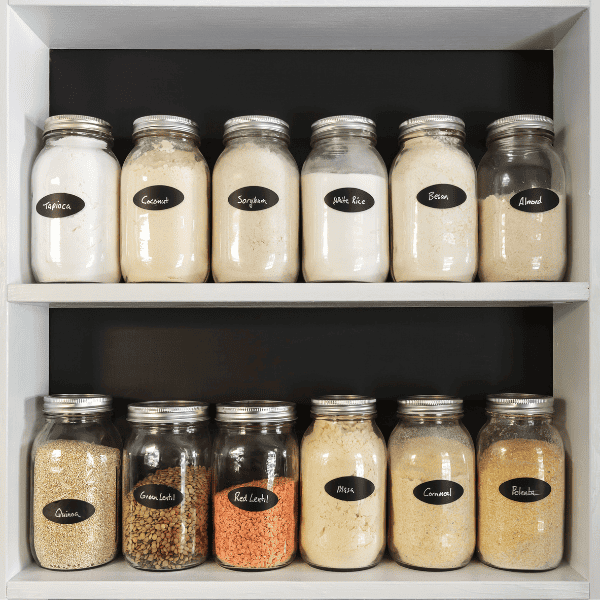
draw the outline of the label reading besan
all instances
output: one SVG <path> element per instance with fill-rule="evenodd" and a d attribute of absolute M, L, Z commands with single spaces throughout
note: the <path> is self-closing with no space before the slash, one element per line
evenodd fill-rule
<path fill-rule="evenodd" d="M 435 184 L 421 190 L 417 195 L 418 202 L 425 206 L 437 209 L 449 209 L 459 206 L 465 202 L 467 198 L 466 192 L 457 186 L 450 184 Z"/>

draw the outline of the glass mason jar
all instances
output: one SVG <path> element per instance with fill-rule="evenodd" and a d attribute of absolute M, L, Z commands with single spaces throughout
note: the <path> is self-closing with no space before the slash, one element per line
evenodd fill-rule
<path fill-rule="evenodd" d="M 337 116 L 322 119 L 312 124 L 311 151 L 303 166 L 301 176 L 303 239 L 303 273 L 306 282 L 334 281 L 385 282 L 389 269 L 388 171 L 376 147 L 375 123 L 370 119 L 354 116 Z"/>
<path fill-rule="evenodd" d="M 228 120 L 225 124 L 224 141 L 226 147 L 217 160 L 213 175 L 213 226 L 212 269 L 215 282 L 295 282 L 298 278 L 300 265 L 299 246 L 299 173 L 297 165 L 289 150 L 289 125 L 282 120 L 266 116 L 245 116 Z"/>
<path fill-rule="evenodd" d="M 565 175 L 561 160 L 553 147 L 554 126 L 551 118 L 535 115 L 517 115 L 497 120 L 488 126 L 487 151 L 479 165 L 477 175 L 480 218 L 480 255 L 479 276 L 482 281 L 559 281 L 564 278 L 567 265 L 567 241 Z"/>
<path fill-rule="evenodd" d="M 389 438 L 390 502 L 389 509 L 388 544 L 392 558 L 403 565 L 429 569 L 453 569 L 462 567 L 469 563 L 475 549 L 476 536 L 475 513 L 475 449 L 469 433 L 461 422 L 463 400 L 446 396 L 412 396 L 398 401 L 398 415 L 401 419 Z"/>
<path fill-rule="evenodd" d="M 465 125 L 460 118 L 443 115 L 430 115 L 407 120 L 401 124 L 399 141 L 401 148 L 391 167 L 390 176 L 392 238 L 392 275 L 395 281 L 435 281 L 472 282 L 476 275 L 478 258 L 478 213 L 476 193 L 476 172 L 474 163 L 464 147 Z"/>
<path fill-rule="evenodd" d="M 264 570 L 284 567 L 293 561 L 297 547 L 297 503 L 299 468 L 299 456 L 297 439 L 292 425 L 295 420 L 295 404 L 265 400 L 247 400 L 217 405 L 216 419 L 219 426 L 214 449 L 213 508 L 214 553 L 216 562 L 223 567 L 236 570 Z"/>
<path fill-rule="evenodd" d="M 119 260 L 119 187 L 120 165 L 111 149 L 113 142 L 111 125 L 101 119 L 77 115 L 58 115 L 46 119 L 44 129 L 44 146 L 35 160 L 31 176 L 32 207 L 31 240 L 31 258 L 34 277 L 39 282 L 94 282 L 115 283 L 120 281 L 121 276 Z"/>
<path fill-rule="evenodd" d="M 208 403 L 176 400 L 135 403 L 128 406 L 128 421 L 132 423 L 132 431 L 125 444 L 123 456 L 123 553 L 127 562 L 135 568 L 152 571 L 186 569 L 203 563 L 208 555 L 208 534 L 211 467 L 211 447 L 208 423 Z"/>
<path fill-rule="evenodd" d="M 121 442 L 119 434 L 110 419 L 112 400 L 109 396 L 88 394 L 80 395 L 64 395 L 44 396 L 45 425 L 35 439 L 31 456 L 31 495 L 30 545 L 34 561 L 42 567 L 54 570 L 78 570 L 99 566 L 109 562 L 116 556 L 118 547 L 121 456 Z"/>
<path fill-rule="evenodd" d="M 376 416 L 376 399 L 359 396 L 344 396 L 334 395 L 313 399 L 311 414 L 315 419 L 304 435 L 301 447 L 301 509 L 300 548 L 302 557 L 310 566 L 337 571 L 351 571 L 371 568 L 381 561 L 385 547 L 386 449 L 384 439 L 374 420 Z"/>
<path fill-rule="evenodd" d="M 193 121 L 180 117 L 157 115 L 138 118 L 133 125 L 133 138 L 135 145 L 123 165 L 121 184 L 121 268 L 126 282 L 206 282 L 210 269 L 209 244 L 209 202 L 210 172 L 199 147 L 200 139 L 197 126 Z"/>
<path fill-rule="evenodd" d="M 488 397 L 487 405 L 488 421 L 480 431 L 477 442 L 478 482 L 478 556 L 482 562 L 498 568 L 520 570 L 548 570 L 559 566 L 563 553 L 565 493 L 565 454 L 560 432 L 552 425 L 553 398 L 524 394 L 501 394 Z"/>

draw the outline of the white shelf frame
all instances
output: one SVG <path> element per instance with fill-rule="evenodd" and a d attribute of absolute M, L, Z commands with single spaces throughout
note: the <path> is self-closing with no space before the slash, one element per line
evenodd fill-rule
<path fill-rule="evenodd" d="M 246 598 L 600 598 L 600 368 L 600 148 L 596 140 L 600 125 L 600 3 L 575 0 L 333 0 L 261 0 L 0 0 L 0 37 L 4 45 L 0 55 L 0 130 L 3 136 L 0 151 L 0 483 L 0 598 Z M 357 573 L 322 573 L 300 563 L 274 573 L 242 574 L 225 571 L 212 564 L 173 574 L 144 574 L 127 567 L 122 560 L 97 569 L 74 573 L 48 572 L 32 565 L 27 542 L 28 453 L 40 420 L 39 399 L 48 389 L 48 314 L 51 306 L 499 306 L 553 305 L 554 393 L 565 408 L 557 420 L 564 429 L 569 465 L 566 563 L 553 572 L 532 574 L 497 571 L 474 562 L 463 570 L 439 574 L 403 569 L 387 561 L 375 569 Z M 554 111 L 558 145 L 567 165 L 572 239 L 568 282 L 555 284 L 393 284 L 356 286 L 349 284 L 243 285 L 33 285 L 29 264 L 29 173 L 39 146 L 44 117 L 48 115 L 49 48 L 374 49 L 553 49 L 555 72 Z"/>

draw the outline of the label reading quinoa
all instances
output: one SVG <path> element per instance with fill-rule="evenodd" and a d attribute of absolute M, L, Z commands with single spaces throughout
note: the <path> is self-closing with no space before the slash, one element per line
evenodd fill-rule
<path fill-rule="evenodd" d="M 325 196 L 324 201 L 329 207 L 342 212 L 360 212 L 368 210 L 374 206 L 375 202 L 374 198 L 366 192 L 357 188 L 340 188 L 330 192 Z"/>
<path fill-rule="evenodd" d="M 325 491 L 334 498 L 344 501 L 357 501 L 365 499 L 371 495 L 375 489 L 375 485 L 369 480 L 361 477 L 353 476 L 347 476 L 334 479 L 328 482 L 324 487 Z"/>
<path fill-rule="evenodd" d="M 520 502 L 535 502 L 543 499 L 550 495 L 551 491 L 551 486 L 545 481 L 534 478 L 517 478 L 504 482 L 499 486 L 499 490 L 502 495 L 508 499 Z"/>
<path fill-rule="evenodd" d="M 74 195 L 65 193 L 54 193 L 46 196 L 37 202 L 36 207 L 36 212 L 44 217 L 51 218 L 64 218 L 75 214 L 81 211 L 85 206 L 85 202 L 80 198 Z"/>
<path fill-rule="evenodd" d="M 543 188 L 532 188 L 520 192 L 516 194 L 511 198 L 510 203 L 512 207 L 523 212 L 536 213 L 550 211 L 559 205 L 559 196 L 551 190 Z"/>
<path fill-rule="evenodd" d="M 264 488 L 260 487 L 247 486 L 234 489 L 228 493 L 228 498 L 231 504 L 245 511 L 256 512 L 265 511 L 271 509 L 278 503 L 279 499 L 277 495 L 273 492 Z"/>
<path fill-rule="evenodd" d="M 55 523 L 62 524 L 73 524 L 82 522 L 90 518 L 95 512 L 95 507 L 91 504 L 85 501 L 73 499 L 62 499 L 50 503 L 44 506 L 42 510 L 43 515 L 49 520 Z"/>
<path fill-rule="evenodd" d="M 414 496 L 419 500 L 428 504 L 437 505 L 443 505 L 452 503 L 461 498 L 464 493 L 464 488 L 459 484 L 455 482 L 447 480 L 432 480 L 421 484 L 415 487 L 413 491 Z"/>
<path fill-rule="evenodd" d="M 166 509 L 175 507 L 182 503 L 184 496 L 180 491 L 170 486 L 159 484 L 147 484 L 135 488 L 133 492 L 133 496 L 138 503 L 146 507 L 156 509 Z"/>
<path fill-rule="evenodd" d="M 457 186 L 449 184 L 435 184 L 421 190 L 417 195 L 417 199 L 422 205 L 438 209 L 447 209 L 459 206 L 465 202 L 467 198 L 466 192 Z"/>
<path fill-rule="evenodd" d="M 267 209 L 277 204 L 279 200 L 278 195 L 273 191 L 267 188 L 259 186 L 249 186 L 238 189 L 228 196 L 228 201 L 231 206 L 238 209 L 246 211 L 255 211 Z"/>
<path fill-rule="evenodd" d="M 144 188 L 136 193 L 133 197 L 133 201 L 135 205 L 143 209 L 155 211 L 156 210 L 166 210 L 177 206 L 183 202 L 184 198 L 184 194 L 177 189 L 169 186 L 158 185 Z"/>

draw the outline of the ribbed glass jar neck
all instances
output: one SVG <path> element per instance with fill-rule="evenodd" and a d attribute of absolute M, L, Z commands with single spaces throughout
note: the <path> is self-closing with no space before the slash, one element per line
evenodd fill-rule
<path fill-rule="evenodd" d="M 488 413 L 488 417 L 491 423 L 499 423 L 508 424 L 512 423 L 520 425 L 529 425 L 533 426 L 543 424 L 551 424 L 554 416 L 549 414 L 537 415 L 512 414 Z"/>
<path fill-rule="evenodd" d="M 450 415 L 434 415 L 430 416 L 412 415 L 399 415 L 399 419 L 411 425 L 416 425 L 420 424 L 425 425 L 432 425 L 436 424 L 443 425 L 458 425 L 463 415 L 462 412 L 458 414 Z"/>
<path fill-rule="evenodd" d="M 284 434 L 292 432 L 292 422 L 280 423 L 246 423 L 218 422 L 218 426 L 222 431 L 227 433 L 245 435 L 268 434 Z"/>
<path fill-rule="evenodd" d="M 166 130 L 150 130 L 137 133 L 133 138 L 136 146 L 140 145 L 146 142 L 150 142 L 154 143 L 162 141 L 171 141 L 175 142 L 179 145 L 189 144 L 190 148 L 199 145 L 199 140 L 193 136 L 185 133 Z"/>
<path fill-rule="evenodd" d="M 321 138 L 316 141 L 311 141 L 311 146 L 315 149 L 326 147 L 343 146 L 345 147 L 353 145 L 360 147 L 367 147 L 365 146 L 375 147 L 377 141 L 369 137 L 367 137 L 359 133 L 350 132 L 346 133 L 341 133 L 333 136 Z"/>
<path fill-rule="evenodd" d="M 101 135 L 88 132 L 79 132 L 69 131 L 68 133 L 58 130 L 49 133 L 44 136 L 44 142 L 47 147 L 58 147 L 65 146 L 86 149 L 110 149 L 113 145 L 113 139 Z"/>
<path fill-rule="evenodd" d="M 288 139 L 280 133 L 263 129 L 245 129 L 228 134 L 223 140 L 226 147 L 241 143 L 245 143 L 253 141 L 259 141 L 262 143 L 272 143 L 275 145 L 282 147 L 288 147 Z"/>
<path fill-rule="evenodd" d="M 132 430 L 148 433 L 155 433 L 166 432 L 178 434 L 189 433 L 195 432 L 204 422 L 194 422 L 190 423 L 131 423 Z"/>
<path fill-rule="evenodd" d="M 464 147 L 464 138 L 460 135 L 454 132 L 446 132 L 429 130 L 428 132 L 418 132 L 400 140 L 400 147 L 409 148 L 434 142 L 442 143 L 452 147 Z"/>
<path fill-rule="evenodd" d="M 377 415 L 376 414 L 350 415 L 318 415 L 312 414 L 314 420 L 337 421 L 355 422 L 366 421 L 370 421 L 374 420 Z"/>
<path fill-rule="evenodd" d="M 109 421 L 112 414 L 112 411 L 102 413 L 82 415 L 46 414 L 44 416 L 47 422 L 54 424 L 68 424 L 103 423 Z"/>
<path fill-rule="evenodd" d="M 536 146 L 553 147 L 553 137 L 550 133 L 536 132 L 517 131 L 517 132 L 508 133 L 499 138 L 487 142 L 488 149 L 493 150 L 508 149 L 522 147 L 532 147 Z"/>

